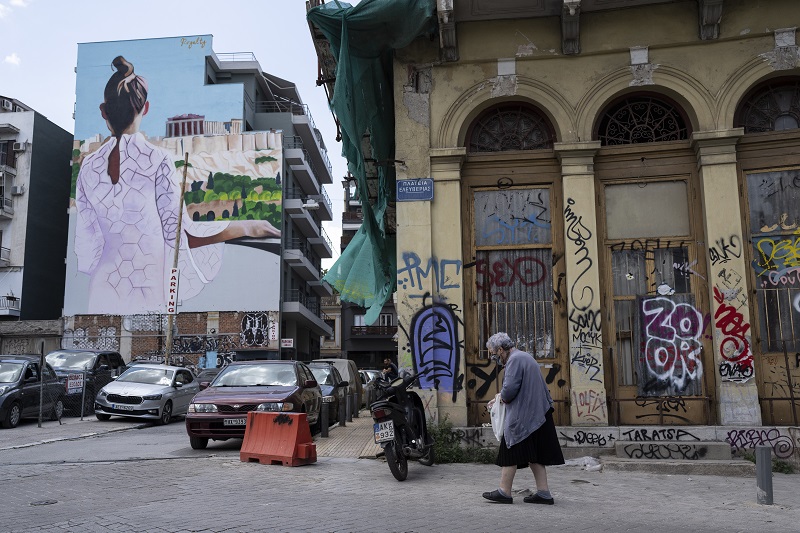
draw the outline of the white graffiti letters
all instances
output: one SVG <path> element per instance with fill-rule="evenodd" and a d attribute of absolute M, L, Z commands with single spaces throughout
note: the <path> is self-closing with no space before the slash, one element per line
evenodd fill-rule
<path fill-rule="evenodd" d="M 644 355 L 648 371 L 659 381 L 668 382 L 678 390 L 684 390 L 688 384 L 702 376 L 702 362 L 700 356 L 702 345 L 700 339 L 704 326 L 702 314 L 689 303 L 675 303 L 668 298 L 658 297 L 642 300 L 642 313 L 646 320 L 645 333 L 646 344 Z"/>

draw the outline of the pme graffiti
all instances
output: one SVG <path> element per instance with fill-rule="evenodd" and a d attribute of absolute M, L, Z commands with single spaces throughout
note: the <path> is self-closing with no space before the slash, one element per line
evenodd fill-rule
<path fill-rule="evenodd" d="M 462 261 L 456 260 L 439 259 L 435 257 L 429 258 L 425 263 L 415 252 L 404 252 L 401 257 L 401 263 L 397 271 L 397 280 L 399 287 L 410 290 L 415 289 L 422 294 L 417 295 L 411 294 L 410 298 L 419 298 L 424 296 L 424 292 L 431 292 L 436 293 L 450 289 L 459 289 L 461 285 L 461 279 Z"/>

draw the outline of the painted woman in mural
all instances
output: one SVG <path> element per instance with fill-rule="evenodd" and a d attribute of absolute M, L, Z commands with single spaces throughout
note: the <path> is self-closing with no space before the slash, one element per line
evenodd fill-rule
<path fill-rule="evenodd" d="M 77 218 L 75 245 L 79 271 L 90 275 L 87 314 L 112 314 L 163 313 L 167 295 L 165 279 L 172 265 L 176 237 L 181 186 L 180 174 L 175 171 L 174 155 L 148 142 L 139 129 L 142 118 L 149 110 L 147 81 L 135 73 L 132 64 L 119 55 L 112 63 L 116 70 L 106 85 L 100 111 L 112 135 L 96 152 L 84 159 L 77 179 L 76 190 Z M 218 273 L 222 263 L 222 246 L 225 241 L 245 237 L 280 237 L 280 231 L 266 220 L 249 220 L 218 222 L 195 222 L 184 209 L 181 215 L 179 300 L 193 297 Z"/>

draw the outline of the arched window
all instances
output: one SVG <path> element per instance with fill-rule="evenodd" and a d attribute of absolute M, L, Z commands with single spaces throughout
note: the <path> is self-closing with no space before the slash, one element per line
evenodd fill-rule
<path fill-rule="evenodd" d="M 649 95 L 630 95 L 611 104 L 602 115 L 596 136 L 603 146 L 614 145 L 682 140 L 687 140 L 691 131 L 680 107 L 661 96 Z"/>
<path fill-rule="evenodd" d="M 505 103 L 491 108 L 483 112 L 471 125 L 467 137 L 467 147 L 469 152 L 492 152 L 514 150 L 531 150 L 552 148 L 554 136 L 552 127 L 547 119 L 534 107 L 523 103 Z"/>
<path fill-rule="evenodd" d="M 785 79 L 774 80 L 759 86 L 744 98 L 737 111 L 734 123 L 735 127 L 743 127 L 746 133 L 777 131 L 800 128 L 800 79 L 789 80 Z"/>

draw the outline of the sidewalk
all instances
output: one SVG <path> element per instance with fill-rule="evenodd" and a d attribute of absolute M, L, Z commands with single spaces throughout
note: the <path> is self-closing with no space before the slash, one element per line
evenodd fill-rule
<path fill-rule="evenodd" d="M 373 423 L 369 409 L 362 409 L 358 418 L 353 417 L 352 422 L 346 422 L 346 427 L 335 426 L 330 428 L 329 437 L 324 438 L 319 435 L 314 436 L 318 457 L 363 458 L 369 458 L 374 459 L 381 448 L 374 442 Z"/>

